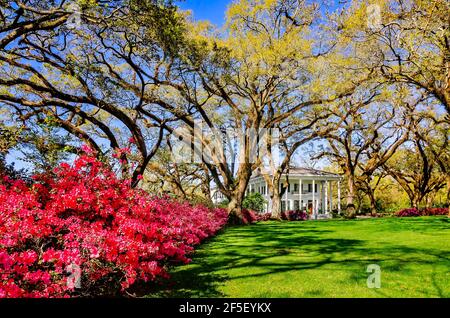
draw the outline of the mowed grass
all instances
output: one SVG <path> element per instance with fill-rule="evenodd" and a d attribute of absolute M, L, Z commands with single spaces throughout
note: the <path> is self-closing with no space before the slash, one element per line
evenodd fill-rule
<path fill-rule="evenodd" d="M 418 217 L 416 218 L 383 218 L 347 221 L 341 220 L 332 220 L 297 222 L 262 222 L 254 225 L 228 228 L 210 241 L 198 248 L 190 264 L 173 268 L 171 285 L 161 286 L 147 297 L 450 297 L 450 220 L 446 217 Z M 366 272 L 368 264 L 378 264 L 381 269 L 381 288 L 367 288 L 368 273 Z"/>

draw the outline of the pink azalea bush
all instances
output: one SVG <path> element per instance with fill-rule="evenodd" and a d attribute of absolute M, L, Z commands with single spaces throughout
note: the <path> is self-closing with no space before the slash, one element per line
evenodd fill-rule
<path fill-rule="evenodd" d="M 400 217 L 404 217 L 419 216 L 421 215 L 420 211 L 416 208 L 405 208 L 407 209 L 403 209 L 395 213 L 396 216 Z"/>
<path fill-rule="evenodd" d="M 309 217 L 307 213 L 303 211 L 297 210 L 288 210 L 290 211 L 285 211 L 281 213 L 281 217 L 283 220 L 296 221 L 303 221 L 308 220 Z"/>
<path fill-rule="evenodd" d="M 242 223 L 245 224 L 249 224 L 254 223 L 258 221 L 257 212 L 254 211 L 249 209 L 242 209 Z"/>
<path fill-rule="evenodd" d="M 195 246 L 221 229 L 227 221 L 227 212 L 222 209 L 212 209 L 177 202 L 168 198 L 154 198 L 144 191 L 130 187 L 130 181 L 120 179 L 105 165 L 90 155 L 83 155 L 76 160 L 73 165 L 61 164 L 52 175 L 35 176 L 31 186 L 21 181 L 13 181 L 6 177 L 0 178 L 0 297 L 60 297 L 102 295 L 112 295 L 123 293 L 137 283 L 167 278 L 167 268 L 173 264 L 190 262 L 189 255 Z"/>
<path fill-rule="evenodd" d="M 448 208 L 426 208 L 421 211 L 422 213 L 422 215 L 429 215 L 427 216 L 436 215 L 447 215 L 448 213 Z"/>
<path fill-rule="evenodd" d="M 267 221 L 271 219 L 271 213 L 267 212 L 265 213 L 258 213 L 257 215 L 257 219 L 258 223 L 260 221 Z"/>
<path fill-rule="evenodd" d="M 409 208 L 405 209 L 402 209 L 394 214 L 398 217 L 408 217 L 421 216 L 442 215 L 447 215 L 448 213 L 448 209 L 446 208 L 425 208 L 420 210 L 416 208 Z"/>

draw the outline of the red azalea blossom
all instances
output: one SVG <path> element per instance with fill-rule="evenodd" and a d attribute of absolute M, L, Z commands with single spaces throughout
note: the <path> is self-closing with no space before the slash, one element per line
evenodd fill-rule
<path fill-rule="evenodd" d="M 130 180 L 119 179 L 109 168 L 93 157 L 93 153 L 85 149 L 85 154 L 78 158 L 73 165 L 61 164 L 52 175 L 35 176 L 33 185 L 29 186 L 23 182 L 2 178 L 0 182 L 0 297 L 67 297 L 75 295 L 103 295 L 106 291 L 111 294 L 123 292 L 134 284 L 168 277 L 167 268 L 172 264 L 190 262 L 189 255 L 197 244 L 216 233 L 227 222 L 227 212 L 222 209 L 210 209 L 203 206 L 192 206 L 188 203 L 180 203 L 168 198 L 156 198 L 141 190 L 130 187 Z M 75 286 L 77 275 L 79 275 L 81 286 Z"/>
<path fill-rule="evenodd" d="M 448 213 L 448 209 L 446 208 L 428 208 L 420 209 L 420 210 L 416 208 L 407 208 L 396 212 L 395 215 L 399 217 L 408 217 L 421 216 L 442 215 L 447 215 Z"/>

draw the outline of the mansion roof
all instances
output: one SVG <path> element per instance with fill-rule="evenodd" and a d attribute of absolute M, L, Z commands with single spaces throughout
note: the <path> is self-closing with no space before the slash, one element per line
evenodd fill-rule
<path fill-rule="evenodd" d="M 340 178 L 340 174 L 332 173 L 327 171 L 315 169 L 311 168 L 303 167 L 290 166 L 288 170 L 283 173 L 283 175 L 296 176 L 325 177 Z M 259 169 L 253 174 L 252 178 L 256 178 L 266 173 L 260 169 Z"/>

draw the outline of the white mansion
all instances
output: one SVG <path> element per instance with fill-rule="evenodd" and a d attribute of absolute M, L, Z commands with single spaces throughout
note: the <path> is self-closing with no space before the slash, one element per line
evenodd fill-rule
<path fill-rule="evenodd" d="M 300 210 L 308 212 L 314 219 L 330 217 L 330 212 L 334 209 L 341 213 L 340 199 L 341 191 L 340 187 L 341 177 L 337 174 L 315 169 L 296 167 L 289 167 L 289 173 L 282 175 L 280 189 L 283 194 L 281 201 L 281 211 L 292 210 Z M 247 190 L 247 194 L 257 192 L 263 195 L 267 202 L 265 212 L 271 211 L 272 202 L 271 202 L 266 182 L 261 174 L 258 172 L 251 177 Z M 224 200 L 223 194 L 217 191 L 213 191 L 212 198 L 214 203 L 218 203 Z M 337 187 L 337 199 L 335 204 L 333 201 L 333 189 Z M 288 189 L 285 191 L 286 185 Z"/>

